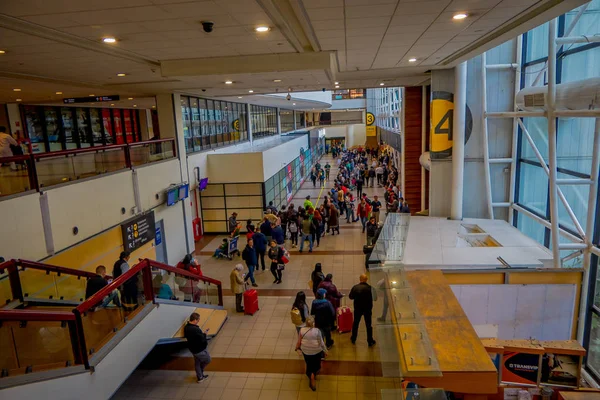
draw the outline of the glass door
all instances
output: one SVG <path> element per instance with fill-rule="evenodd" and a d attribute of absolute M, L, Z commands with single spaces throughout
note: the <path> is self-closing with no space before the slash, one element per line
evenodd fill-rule
<path fill-rule="evenodd" d="M 57 110 L 51 107 L 44 107 L 44 115 L 46 132 L 49 144 L 49 151 L 59 151 L 63 150 L 62 141 L 62 134 L 61 134 Z"/>
<path fill-rule="evenodd" d="M 193 151 L 193 143 L 191 121 L 190 103 L 190 98 L 186 97 L 187 96 L 182 96 L 180 100 L 181 104 L 184 138 L 186 151 L 189 152 Z"/>
<path fill-rule="evenodd" d="M 112 112 L 114 128 L 115 139 L 115 143 L 118 144 L 124 144 L 124 140 L 121 115 L 121 110 L 115 109 L 113 109 Z"/>
<path fill-rule="evenodd" d="M 64 132 L 64 136 L 66 144 L 66 149 L 69 150 L 78 148 L 77 141 L 77 133 L 73 116 L 74 108 L 62 107 L 61 110 L 62 127 Z"/>
<path fill-rule="evenodd" d="M 108 109 L 102 109 L 102 120 L 104 131 L 104 138 L 106 142 L 107 145 L 114 144 L 114 134 L 112 121 L 111 116 L 111 111 Z"/>
<path fill-rule="evenodd" d="M 26 124 L 27 137 L 30 139 L 33 154 L 37 154 L 46 152 L 46 147 L 44 138 L 43 121 L 40 116 L 38 107 L 32 106 L 25 106 L 24 109 Z"/>
<path fill-rule="evenodd" d="M 90 147 L 92 143 L 90 129 L 91 131 L 90 123 L 88 115 L 88 108 L 76 108 L 77 122 L 77 131 L 78 131 L 80 147 L 85 148 Z"/>
<path fill-rule="evenodd" d="M 127 109 L 126 108 L 123 112 L 124 119 L 125 135 L 126 141 L 127 143 L 131 143 L 135 141 L 134 138 L 134 134 L 132 121 L 131 114 L 131 110 Z"/>
<path fill-rule="evenodd" d="M 100 109 L 90 109 L 90 121 L 93 145 L 101 145 L 105 142 L 103 140 L 102 123 L 102 118 Z"/>

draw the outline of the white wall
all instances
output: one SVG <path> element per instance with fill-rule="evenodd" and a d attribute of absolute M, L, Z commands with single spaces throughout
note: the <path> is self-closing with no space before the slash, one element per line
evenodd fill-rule
<path fill-rule="evenodd" d="M 261 182 L 264 182 L 276 173 L 282 168 L 298 157 L 299 157 L 301 148 L 308 149 L 309 143 L 309 135 L 303 135 L 295 139 L 273 148 L 267 150 L 262 153 L 263 175 Z"/>
<path fill-rule="evenodd" d="M 31 194 L 22 196 L 0 202 L 0 221 L 2 221 L 2 229 L 0 232 L 0 255 L 6 259 L 16 258 L 31 259 L 36 260 L 46 256 L 46 246 L 40 206 L 40 196 L 37 192 Z"/>
<path fill-rule="evenodd" d="M 571 340 L 572 324 L 575 308 L 576 286 L 569 284 L 550 284 L 546 285 L 452 285 L 451 287 L 472 325 L 498 325 L 498 339 L 527 339 L 531 337 L 540 340 Z"/>
<path fill-rule="evenodd" d="M 184 221 L 182 208 L 185 206 L 185 203 L 190 203 L 191 199 L 186 199 L 185 201 L 176 203 L 175 205 L 169 207 L 164 204 L 154 209 L 155 215 L 155 221 L 163 220 L 164 225 L 163 240 L 165 241 L 167 250 L 167 263 L 170 265 L 176 265 L 188 252 L 185 233 L 186 226 Z M 191 247 L 189 252 L 193 252 L 193 247 Z"/>
<path fill-rule="evenodd" d="M 323 103 L 327 105 L 332 105 L 332 91 L 314 91 L 312 92 L 291 92 L 290 94 L 292 98 L 291 101 L 297 100 L 300 101 L 307 101 Z M 267 95 L 270 97 L 286 97 L 288 93 L 276 93 Z"/>
<path fill-rule="evenodd" d="M 263 175 L 263 160 L 262 153 L 242 153 L 240 154 L 209 154 L 207 162 L 207 175 L 211 183 L 228 183 L 251 182 L 264 182 Z"/>
<path fill-rule="evenodd" d="M 2 390 L 0 398 L 5 399 L 34 399 L 39 398 L 61 400 L 104 400 L 109 399 L 134 370 L 153 347 L 159 339 L 172 337 L 184 321 L 194 311 L 193 307 L 178 305 L 163 304 L 155 308 L 95 367 L 94 373 L 85 373 L 18 386 Z"/>
<path fill-rule="evenodd" d="M 367 104 L 365 99 L 347 99 L 343 100 L 333 100 L 330 110 L 351 109 L 361 108 L 366 109 Z"/>
<path fill-rule="evenodd" d="M 47 192 L 55 251 L 61 250 L 122 222 L 132 217 L 131 210 L 135 205 L 131 171 L 124 172 L 86 181 L 48 189 Z M 80 232 L 75 236 L 72 231 L 76 225 Z M 126 210 L 125 214 L 120 213 L 123 206 Z"/>
<path fill-rule="evenodd" d="M 170 184 L 175 184 L 180 183 L 180 171 L 179 160 L 175 159 L 164 162 L 143 166 L 136 168 L 139 190 L 141 206 L 143 212 L 167 201 L 163 192 Z M 161 194 L 157 200 L 156 194 Z"/>
<path fill-rule="evenodd" d="M 346 147 L 359 146 L 364 146 L 366 139 L 366 124 L 350 124 L 348 125 L 332 126 L 328 127 L 320 128 L 325 130 L 325 138 L 340 137 L 344 137 L 346 141 Z"/>

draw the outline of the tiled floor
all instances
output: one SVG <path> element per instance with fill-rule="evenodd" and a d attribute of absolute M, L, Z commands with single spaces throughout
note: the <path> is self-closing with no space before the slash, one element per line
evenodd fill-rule
<path fill-rule="evenodd" d="M 208 372 L 209 379 L 197 384 L 194 371 L 169 371 L 161 370 L 145 371 L 139 370 L 134 373 L 114 396 L 113 400 L 166 399 L 178 400 L 185 399 L 229 400 L 338 400 L 371 400 L 381 399 L 381 389 L 401 389 L 400 378 L 387 378 L 366 376 L 320 375 L 317 379 L 317 392 L 310 391 L 307 376 L 300 374 L 256 373 L 224 372 Z"/>
<path fill-rule="evenodd" d="M 114 398 L 131 400 L 147 398 L 233 400 L 240 399 L 266 400 L 271 399 L 381 399 L 380 390 L 400 388 L 399 379 L 381 377 L 380 346 L 367 347 L 364 321 L 360 327 L 356 346 L 350 343 L 350 333 L 333 333 L 334 347 L 330 350 L 317 385 L 317 392 L 310 391 L 306 377 L 300 373 L 304 367 L 303 358 L 294 351 L 297 338 L 295 329 L 289 317 L 295 290 L 305 290 L 310 307 L 313 296 L 307 285 L 315 263 L 321 262 L 325 274 L 332 273 L 334 282 L 343 293 L 347 293 L 365 271 L 362 247 L 366 240 L 360 228 L 360 222 L 346 223 L 345 218 L 340 221 L 341 235 L 322 237 L 320 247 L 315 247 L 313 253 L 299 253 L 286 242 L 286 247 L 291 250 L 291 259 L 283 274 L 283 284 L 273 284 L 273 278 L 269 270 L 257 272 L 260 311 L 252 316 L 235 313 L 234 298 L 225 290 L 224 306 L 229 312 L 229 318 L 221 331 L 209 344 L 209 351 L 213 359 L 213 371 L 209 365 L 207 372 L 212 377 L 200 384 L 195 382 L 191 355 L 186 349 L 178 353 L 159 370 L 137 370 L 125 383 Z M 229 289 L 229 275 L 233 267 L 242 260 L 216 260 L 208 255 L 221 243 L 223 236 L 217 236 L 210 241 L 206 240 L 197 249 L 204 274 L 222 281 L 225 289 Z M 292 202 L 298 206 L 309 193 L 315 202 L 320 190 L 309 181 L 303 185 Z M 377 301 L 373 313 L 374 332 L 377 340 L 376 318 L 381 310 L 381 301 Z M 364 188 L 369 197 L 378 194 L 383 199 L 383 188 Z M 331 158 L 324 158 L 322 165 L 328 160 L 332 166 L 331 177 L 338 172 Z M 243 235 L 238 246 L 242 250 L 247 241 Z M 326 190 L 330 190 L 331 182 L 327 182 Z"/>

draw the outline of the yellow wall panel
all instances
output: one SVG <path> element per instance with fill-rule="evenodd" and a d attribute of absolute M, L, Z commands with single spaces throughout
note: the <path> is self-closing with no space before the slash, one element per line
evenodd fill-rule
<path fill-rule="evenodd" d="M 444 273 L 444 276 L 450 285 L 478 284 L 504 284 L 504 273 L 501 272 L 497 273 L 467 273 Z"/>

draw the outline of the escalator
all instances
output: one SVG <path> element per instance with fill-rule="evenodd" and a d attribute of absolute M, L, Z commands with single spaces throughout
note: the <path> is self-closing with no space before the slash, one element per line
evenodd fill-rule
<path fill-rule="evenodd" d="M 85 283 L 92 273 L 19 260 L 12 260 L 0 265 L 0 272 L 6 279 L 0 279 L 0 291 L 4 296 L 5 306 L 0 309 L 0 398 L 28 398 L 38 396 L 55 399 L 105 399 L 110 397 L 127 378 L 156 344 L 182 341 L 182 326 L 193 311 L 201 315 L 201 325 L 209 337 L 217 335 L 227 318 L 227 311 L 223 309 L 221 283 L 208 277 L 203 277 L 147 259 L 141 261 L 90 298 L 84 299 Z M 107 295 L 133 281 L 138 289 L 138 295 L 122 308 L 111 305 L 101 308 L 101 303 Z M 160 285 L 168 285 L 173 295 L 167 299 L 159 298 Z"/>

